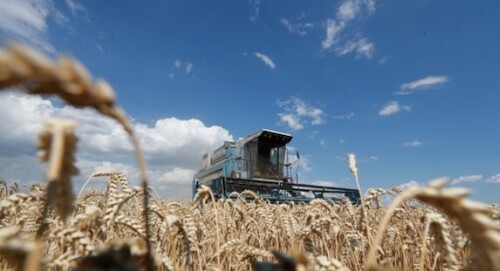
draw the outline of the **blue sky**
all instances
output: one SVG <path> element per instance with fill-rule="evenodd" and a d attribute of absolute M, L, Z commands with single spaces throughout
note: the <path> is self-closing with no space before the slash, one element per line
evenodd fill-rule
<path fill-rule="evenodd" d="M 473 189 L 473 198 L 488 202 L 497 202 L 500 194 L 500 129 L 499 120 L 500 22 L 498 1 L 486 0 L 479 3 L 464 1 L 379 1 L 375 0 L 293 1 L 151 1 L 0 0 L 0 40 L 20 40 L 54 58 L 59 53 L 71 54 L 85 64 L 94 76 L 108 80 L 118 93 L 118 102 L 130 115 L 145 147 L 150 166 L 151 183 L 166 197 L 182 198 L 188 195 L 190 178 L 201 164 L 201 154 L 219 145 L 225 140 L 235 139 L 265 128 L 291 133 L 295 136 L 290 146 L 300 151 L 303 165 L 299 170 L 301 181 L 353 187 L 354 183 L 347 168 L 346 153 L 356 153 L 362 187 L 391 187 L 411 183 L 423 184 L 434 177 L 449 176 L 454 184 Z M 95 170 L 121 169 L 134 178 L 136 171 L 127 140 L 113 122 L 98 117 L 91 111 L 78 112 L 55 101 L 5 92 L 0 95 L 1 134 L 0 139 L 0 177 L 30 182 L 42 179 L 42 167 L 35 159 L 34 135 L 41 127 L 42 117 L 53 116 L 72 118 L 80 122 L 81 149 L 79 159 L 81 174 L 75 182 L 79 183 Z"/>

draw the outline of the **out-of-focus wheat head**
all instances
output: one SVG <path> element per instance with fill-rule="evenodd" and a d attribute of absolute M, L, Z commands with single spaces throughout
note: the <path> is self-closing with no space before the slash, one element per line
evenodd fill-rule
<path fill-rule="evenodd" d="M 358 174 L 358 170 L 356 165 L 356 161 L 355 154 L 351 153 L 349 154 L 348 155 L 348 166 L 355 180 L 356 185 L 360 195 L 361 206 L 362 212 L 362 216 L 361 221 L 364 221 L 361 224 L 365 230 L 368 241 L 369 242 L 371 242 L 371 238 L 370 225 L 368 220 L 368 216 L 366 211 L 364 198 L 363 198 L 361 186 L 359 180 Z"/>
<path fill-rule="evenodd" d="M 115 104 L 115 95 L 110 85 L 100 79 L 94 82 L 85 67 L 76 60 L 66 56 L 61 57 L 54 63 L 43 55 L 30 48 L 17 43 L 8 43 L 6 51 L 0 51 L 0 89 L 17 86 L 21 87 L 31 94 L 35 94 L 54 95 L 58 96 L 69 104 L 78 107 L 91 107 L 103 114 L 112 117 L 121 123 L 129 133 L 132 129 L 125 115 Z"/>
<path fill-rule="evenodd" d="M 146 164 L 138 139 L 132 126 L 123 110 L 116 105 L 114 91 L 108 83 L 102 80 L 93 81 L 85 67 L 76 60 L 66 56 L 61 56 L 56 61 L 52 61 L 32 49 L 16 43 L 7 43 L 7 50 L 0 50 L 0 90 L 12 87 L 24 90 L 27 94 L 42 95 L 53 95 L 57 96 L 72 106 L 84 108 L 93 108 L 103 115 L 113 118 L 120 123 L 128 135 L 134 148 L 139 167 L 140 178 L 144 192 L 143 203 L 143 217 L 146 233 L 148 255 L 151 250 L 150 246 L 149 211 L 149 197 Z M 62 217 L 67 216 L 70 210 L 66 207 L 57 207 Z M 147 260 L 148 270 L 152 270 L 152 262 Z M 66 187 L 56 190 L 61 191 L 66 190 Z M 40 233 L 42 233 L 44 227 L 41 227 Z M 48 171 L 49 174 L 55 171 Z"/>
<path fill-rule="evenodd" d="M 355 154 L 351 153 L 349 154 L 348 155 L 348 163 L 349 169 L 354 177 L 357 178 L 358 178 L 358 170 L 356 166 L 356 163 Z"/>
<path fill-rule="evenodd" d="M 75 159 L 74 154 L 76 150 L 76 145 L 77 139 L 73 132 L 76 127 L 76 122 L 68 120 L 56 119 L 47 119 L 45 129 L 39 134 L 38 147 L 39 151 L 38 154 L 40 159 L 47 163 L 47 167 L 45 176 L 48 183 L 47 188 L 47 200 L 52 204 L 54 208 L 64 221 L 69 216 L 72 211 L 74 197 L 72 189 L 71 177 L 79 173 L 75 163 Z"/>
<path fill-rule="evenodd" d="M 417 199 L 422 202 L 429 204 L 441 211 L 451 218 L 457 220 L 463 231 L 469 234 L 472 242 L 472 248 L 470 260 L 470 264 L 465 268 L 468 270 L 500 270 L 500 223 L 492 219 L 492 209 L 487 205 L 466 199 L 470 192 L 464 188 L 443 188 L 450 181 L 446 178 L 440 178 L 430 182 L 427 186 L 421 187 L 415 186 L 403 191 L 390 205 L 380 223 L 374 242 L 374 246 L 371 247 L 367 258 L 367 270 L 378 270 L 375 261 L 376 247 L 381 243 L 385 229 L 391 218 L 393 212 L 400 203 L 408 199 L 413 198 Z M 446 268 L 455 269 L 454 255 L 445 255 L 446 264 Z M 447 244 L 444 244 L 442 250 L 446 253 L 450 253 L 449 243 L 446 236 L 441 236 Z"/>
<path fill-rule="evenodd" d="M 23 270 L 24 266 L 25 260 L 32 246 L 28 242 L 28 236 L 22 232 L 20 227 L 8 227 L 0 228 L 0 255 L 4 258 L 17 270 Z"/>
<path fill-rule="evenodd" d="M 428 232 L 430 232 L 434 237 L 434 242 L 440 252 L 440 256 L 444 258 L 444 266 L 443 271 L 449 271 L 458 270 L 458 263 L 453 246 L 450 235 L 450 230 L 447 225 L 446 220 L 443 216 L 438 213 L 432 212 L 426 214 L 426 224 L 423 241 L 422 256 L 421 254 L 422 260 L 425 256 L 425 250 Z M 425 269 L 422 263 L 424 261 L 421 261 L 421 270 Z"/>

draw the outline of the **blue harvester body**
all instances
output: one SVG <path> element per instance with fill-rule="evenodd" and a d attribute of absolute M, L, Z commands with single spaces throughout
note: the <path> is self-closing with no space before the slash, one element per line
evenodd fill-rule
<path fill-rule="evenodd" d="M 256 193 L 260 198 L 274 203 L 294 201 L 299 202 L 308 202 L 316 198 L 334 201 L 341 201 L 344 196 L 354 203 L 358 202 L 361 193 L 356 189 L 344 188 L 297 183 L 291 176 L 292 167 L 295 163 L 289 163 L 287 145 L 292 139 L 291 135 L 284 133 L 263 129 L 256 133 L 235 141 L 227 141 L 220 147 L 215 150 L 204 155 L 202 169 L 193 177 L 193 197 L 201 185 L 209 186 L 217 199 L 235 197 L 240 193 L 246 190 L 250 190 Z"/>

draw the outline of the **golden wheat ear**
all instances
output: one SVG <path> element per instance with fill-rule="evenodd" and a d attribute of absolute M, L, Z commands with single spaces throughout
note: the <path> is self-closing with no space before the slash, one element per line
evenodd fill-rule
<path fill-rule="evenodd" d="M 362 214 L 363 216 L 361 222 L 362 220 L 363 229 L 365 230 L 368 241 L 371 244 L 372 241 L 370 229 L 367 212 L 366 211 L 365 204 L 360 184 L 358 174 L 358 170 L 356 165 L 356 161 L 355 154 L 350 153 L 349 155 L 348 153 L 348 166 L 350 171 L 354 178 L 360 195 Z"/>
<path fill-rule="evenodd" d="M 109 84 L 102 80 L 93 81 L 85 67 L 76 60 L 69 57 L 63 56 L 54 62 L 32 49 L 17 43 L 10 42 L 7 46 L 7 51 L 0 50 L 0 91 L 6 88 L 13 87 L 24 90 L 27 94 L 41 95 L 56 95 L 70 105 L 82 108 L 93 108 L 101 114 L 112 118 L 121 124 L 123 128 L 129 136 L 134 149 L 139 168 L 140 178 L 144 192 L 143 203 L 145 205 L 143 215 L 147 238 L 148 256 L 151 250 L 148 214 L 149 198 L 146 164 L 138 139 L 133 128 L 124 111 L 117 106 L 114 92 Z M 148 270 L 152 270 L 152 259 L 146 262 Z M 68 210 L 59 210 L 64 214 Z"/>
<path fill-rule="evenodd" d="M 445 177 L 430 181 L 426 187 L 412 187 L 399 194 L 390 205 L 380 223 L 377 232 L 373 245 L 368 254 L 365 269 L 369 270 L 376 267 L 376 248 L 381 243 L 385 229 L 391 218 L 396 207 L 404 201 L 413 198 L 430 205 L 438 209 L 449 217 L 456 220 L 464 232 L 469 234 L 472 242 L 472 251 L 469 265 L 465 267 L 465 270 L 500 270 L 500 223 L 490 218 L 491 212 L 490 207 L 484 204 L 466 199 L 470 192 L 466 189 L 462 188 L 443 188 L 450 181 Z M 450 266 L 456 265 L 451 257 L 447 260 Z M 451 249 L 445 247 L 446 253 Z"/>
<path fill-rule="evenodd" d="M 70 215 L 72 211 L 74 198 L 71 181 L 71 177 L 77 174 L 78 170 L 75 165 L 75 161 L 74 154 L 76 150 L 76 145 L 77 139 L 73 132 L 76 127 L 76 122 L 62 119 L 47 119 L 45 128 L 40 134 L 38 144 L 40 159 L 48 164 L 45 176 L 47 183 L 47 203 L 52 205 L 60 217 L 64 220 Z"/>

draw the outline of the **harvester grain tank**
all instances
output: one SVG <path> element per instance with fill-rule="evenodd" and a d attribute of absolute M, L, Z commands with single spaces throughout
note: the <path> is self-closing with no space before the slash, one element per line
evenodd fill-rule
<path fill-rule="evenodd" d="M 246 190 L 250 190 L 254 192 L 262 199 L 272 202 L 286 202 L 290 201 L 301 202 L 307 202 L 317 198 L 334 201 L 341 201 L 344 196 L 354 203 L 358 202 L 361 193 L 356 189 L 344 188 L 298 183 L 291 175 L 292 167 L 297 166 L 295 162 L 290 163 L 287 145 L 292 139 L 292 135 L 265 129 L 263 129 L 253 134 L 235 141 L 227 141 L 221 146 L 203 156 L 202 169 L 193 177 L 193 196 L 201 185 L 209 186 L 216 198 L 231 198 Z"/>

